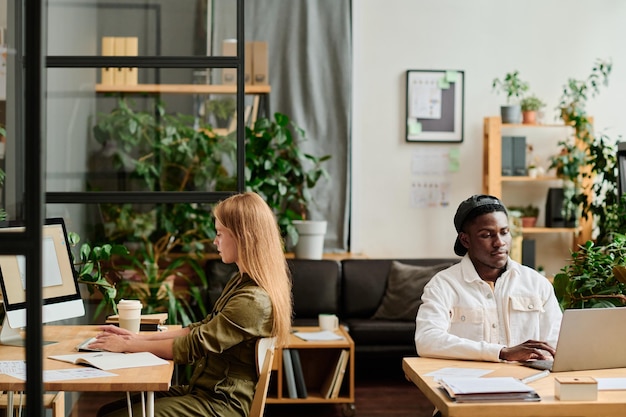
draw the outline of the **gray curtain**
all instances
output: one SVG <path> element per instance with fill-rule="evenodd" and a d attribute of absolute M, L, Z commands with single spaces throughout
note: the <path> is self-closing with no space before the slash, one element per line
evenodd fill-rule
<path fill-rule="evenodd" d="M 349 161 L 351 101 L 351 0 L 254 0 L 245 3 L 245 32 L 247 40 L 267 41 L 269 46 L 269 78 L 272 91 L 270 95 L 270 107 L 272 112 L 284 113 L 305 130 L 308 138 L 302 145 L 304 151 L 318 156 L 330 154 L 332 158 L 325 164 L 332 179 L 320 181 L 314 191 L 316 205 L 310 208 L 312 220 L 326 219 L 329 223 L 324 247 L 326 251 L 349 251 L 349 188 L 350 184 Z M 225 2 L 215 1 L 214 32 L 224 34 L 228 29 L 220 27 L 220 8 Z M 218 35 L 213 39 L 220 42 L 224 35 Z"/>

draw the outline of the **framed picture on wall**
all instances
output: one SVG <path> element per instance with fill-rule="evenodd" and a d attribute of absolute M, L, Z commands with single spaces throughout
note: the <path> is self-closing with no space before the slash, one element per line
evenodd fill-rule
<path fill-rule="evenodd" d="M 457 70 L 407 70 L 406 75 L 406 142 L 463 142 L 464 107 L 464 72 Z"/>

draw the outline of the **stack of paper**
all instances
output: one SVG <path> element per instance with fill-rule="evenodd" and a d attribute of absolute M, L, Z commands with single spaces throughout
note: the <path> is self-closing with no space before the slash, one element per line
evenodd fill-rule
<path fill-rule="evenodd" d="M 512 377 L 472 378 L 474 377 L 454 377 L 444 376 L 439 381 L 441 387 L 449 396 L 449 397 L 457 402 L 497 402 L 520 401 L 540 401 L 540 398 L 533 388 Z"/>

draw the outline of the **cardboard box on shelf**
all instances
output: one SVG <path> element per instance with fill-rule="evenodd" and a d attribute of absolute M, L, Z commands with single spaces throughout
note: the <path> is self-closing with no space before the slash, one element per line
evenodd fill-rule
<path fill-rule="evenodd" d="M 252 63 L 253 69 L 253 84 L 258 85 L 269 85 L 268 52 L 268 43 L 265 41 L 253 41 Z"/>

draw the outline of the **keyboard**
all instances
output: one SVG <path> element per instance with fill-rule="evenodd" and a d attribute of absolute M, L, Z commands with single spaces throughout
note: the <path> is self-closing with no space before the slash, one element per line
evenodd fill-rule
<path fill-rule="evenodd" d="M 105 351 L 102 349 L 98 349 L 90 348 L 87 346 L 96 340 L 95 336 L 84 341 L 78 345 L 74 348 L 78 351 L 85 352 L 98 352 Z"/>

